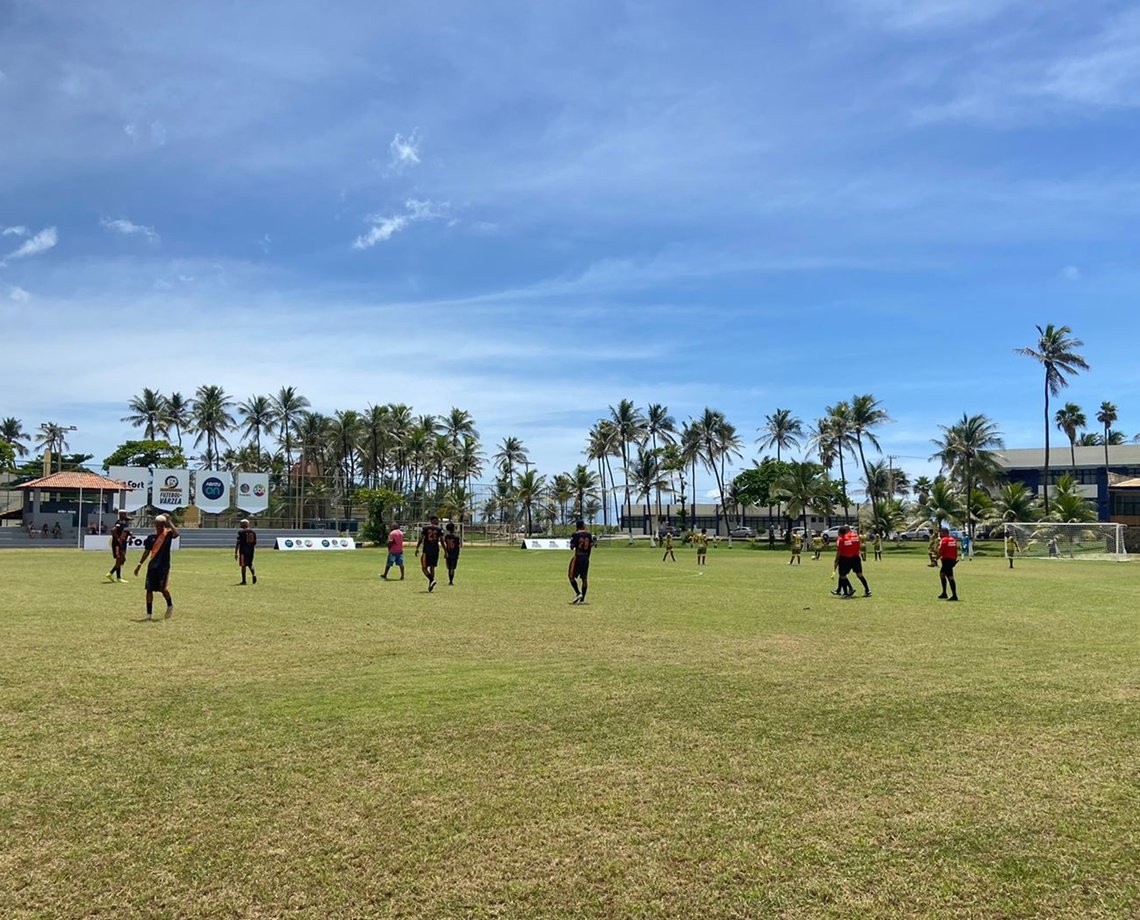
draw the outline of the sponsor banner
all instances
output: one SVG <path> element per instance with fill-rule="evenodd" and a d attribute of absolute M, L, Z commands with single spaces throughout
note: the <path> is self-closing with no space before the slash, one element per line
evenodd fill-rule
<path fill-rule="evenodd" d="M 134 511 L 143 507 L 148 503 L 151 471 L 146 467 L 110 466 L 108 473 L 109 478 L 128 483 L 131 488 L 126 493 L 124 505 L 121 510 Z"/>
<path fill-rule="evenodd" d="M 561 550 L 565 551 L 570 549 L 570 540 L 567 538 L 544 538 L 540 539 L 530 538 L 524 538 L 522 541 L 522 548 L 527 549 L 550 550 Z"/>
<path fill-rule="evenodd" d="M 230 505 L 232 479 L 230 472 L 218 470 L 196 470 L 195 475 L 195 505 L 204 512 L 217 513 L 227 510 Z"/>
<path fill-rule="evenodd" d="M 236 501 L 237 507 L 244 511 L 256 514 L 264 511 L 268 508 L 269 478 L 268 473 L 253 473 L 239 472 L 237 476 L 236 493 Z"/>
<path fill-rule="evenodd" d="M 83 550 L 88 551 L 100 551 L 109 553 L 111 548 L 111 536 L 107 535 L 84 535 Z M 141 552 L 144 547 L 145 537 L 154 531 L 148 530 L 142 533 L 133 533 L 127 544 L 128 553 L 137 551 Z M 172 551 L 180 549 L 180 538 L 176 538 L 171 545 Z M 133 561 L 138 562 L 137 558 Z"/>
<path fill-rule="evenodd" d="M 355 540 L 350 537 L 276 537 L 275 542 L 275 549 L 290 551 L 322 551 L 355 550 L 356 546 Z"/>
<path fill-rule="evenodd" d="M 170 469 L 154 468 L 153 475 L 151 505 L 164 510 L 173 510 L 189 506 L 189 471 L 185 469 Z"/>

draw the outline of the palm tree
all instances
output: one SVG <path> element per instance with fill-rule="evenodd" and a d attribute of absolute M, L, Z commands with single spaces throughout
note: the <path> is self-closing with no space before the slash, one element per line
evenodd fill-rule
<path fill-rule="evenodd" d="M 1066 474 L 1059 477 L 1055 491 L 1053 508 L 1046 516 L 1047 520 L 1063 523 L 1089 523 L 1097 520 L 1096 511 L 1090 502 L 1081 494 L 1079 486 L 1073 477 Z"/>
<path fill-rule="evenodd" d="M 692 505 L 689 523 L 690 527 L 695 526 L 697 497 L 696 477 L 697 463 L 701 455 L 701 431 L 699 423 L 694 420 L 682 424 L 680 443 L 680 458 L 682 462 L 689 465 L 691 474 L 690 480 L 692 487 Z M 682 495 L 684 491 L 684 485 L 682 480 Z"/>
<path fill-rule="evenodd" d="M 959 476 L 962 494 L 969 497 L 966 503 L 966 525 L 968 534 L 973 537 L 972 518 L 973 497 L 977 482 L 995 482 L 1002 472 L 994 452 L 1004 446 L 996 423 L 983 414 L 969 415 L 963 413 L 962 418 L 952 426 L 939 426 L 944 433 L 944 438 L 932 441 L 939 450 L 935 457 L 940 459 L 944 469 Z"/>
<path fill-rule="evenodd" d="M 650 517 L 650 507 L 649 502 L 650 494 L 656 491 L 659 496 L 662 490 L 668 490 L 671 486 L 661 467 L 659 453 L 653 450 L 639 449 L 638 454 L 632 465 L 631 472 L 632 481 L 635 487 L 635 493 L 644 499 L 646 510 L 646 517 Z M 657 526 L 650 526 L 651 532 L 656 532 Z"/>
<path fill-rule="evenodd" d="M 482 472 L 484 457 L 477 436 L 464 436 L 455 456 L 455 479 L 457 484 L 461 482 L 470 490 L 472 480 Z"/>
<path fill-rule="evenodd" d="M 824 431 L 840 467 L 840 481 L 842 491 L 845 523 L 849 523 L 849 501 L 845 471 L 844 456 L 847 451 L 854 453 L 854 446 L 856 442 L 850 407 L 844 400 L 834 405 L 824 408 L 827 414 L 825 420 L 819 420 L 824 424 L 822 428 L 817 428 L 817 442 Z"/>
<path fill-rule="evenodd" d="M 506 436 L 492 458 L 502 475 L 513 482 L 515 466 L 526 464 L 528 453 L 520 438 Z"/>
<path fill-rule="evenodd" d="M 609 496 L 617 489 L 610 464 L 610 457 L 619 455 L 616 430 L 611 421 L 607 419 L 599 419 L 589 433 L 585 451 L 587 458 L 597 463 L 600 481 L 600 487 L 603 503 L 603 526 L 608 528 L 608 513 L 610 506 Z M 609 483 L 607 488 L 607 475 Z"/>
<path fill-rule="evenodd" d="M 247 437 L 253 437 L 259 467 L 261 454 L 261 431 L 269 429 L 272 423 L 273 415 L 272 402 L 268 396 L 256 395 L 237 405 L 238 413 L 244 418 L 243 434 Z"/>
<path fill-rule="evenodd" d="M 229 444 L 224 433 L 234 427 L 234 420 L 228 409 L 233 408 L 233 402 L 220 385 L 202 385 L 196 391 L 193 406 L 192 421 L 196 433 L 195 446 L 206 440 L 205 469 L 213 468 L 219 457 L 219 443 Z"/>
<path fill-rule="evenodd" d="M 659 436 L 663 445 L 673 444 L 676 428 L 676 421 L 668 412 L 668 408 L 661 404 L 650 404 L 647 408 L 646 415 L 645 432 L 651 444 L 653 450 L 656 454 L 659 448 L 658 440 Z M 658 520 L 661 516 L 661 489 L 656 492 L 656 504 Z"/>
<path fill-rule="evenodd" d="M 992 524 L 1014 522 L 1024 522 L 1036 520 L 1039 514 L 1039 504 L 1033 493 L 1023 482 L 1009 482 L 1003 485 L 993 503 L 987 521 Z"/>
<path fill-rule="evenodd" d="M 57 471 L 62 471 L 62 455 L 69 445 L 66 439 L 67 432 L 75 429 L 49 422 L 41 425 L 35 440 L 37 445 L 42 447 L 50 454 L 55 455 Z M 50 468 L 47 472 L 51 472 Z"/>
<path fill-rule="evenodd" d="M 287 466 L 292 468 L 292 448 L 298 424 L 303 414 L 310 406 L 309 400 L 300 394 L 294 386 L 282 387 L 272 399 L 272 425 L 285 452 Z"/>
<path fill-rule="evenodd" d="M 164 411 L 162 421 L 162 427 L 165 432 L 173 428 L 176 434 L 178 446 L 181 450 L 182 444 L 182 433 L 191 426 L 192 401 L 184 398 L 181 393 L 175 392 L 165 399 Z"/>
<path fill-rule="evenodd" d="M 624 483 L 624 506 L 630 533 L 632 538 L 631 486 L 630 475 L 630 448 L 644 440 L 646 433 L 646 418 L 630 399 L 622 399 L 616 408 L 610 405 L 610 420 L 614 427 L 617 444 L 621 452 Z"/>
<path fill-rule="evenodd" d="M 728 423 L 723 413 L 706 407 L 702 416 L 693 423 L 698 433 L 697 437 L 702 463 L 714 476 L 718 490 L 721 512 L 727 512 L 727 492 L 725 478 L 725 466 L 728 458 L 741 456 L 741 443 L 734 426 Z"/>
<path fill-rule="evenodd" d="M 568 473 L 560 473 L 554 476 L 550 486 L 549 493 L 552 500 L 558 507 L 558 521 L 562 523 L 566 522 L 568 515 L 568 506 L 575 496 L 572 475 Z"/>
<path fill-rule="evenodd" d="M 122 418 L 121 421 L 128 422 L 134 427 L 140 427 L 144 428 L 145 439 L 151 441 L 155 440 L 162 427 L 166 413 L 166 400 L 159 391 L 148 388 L 144 388 L 141 394 L 131 398 L 128 404 L 130 414 Z"/>
<path fill-rule="evenodd" d="M 823 467 L 817 464 L 805 461 L 789 463 L 787 470 L 773 483 L 773 492 L 787 502 L 789 518 L 800 517 L 806 534 L 808 511 L 814 514 L 829 515 L 832 511 L 832 502 L 829 492 L 829 484 L 825 476 Z"/>
<path fill-rule="evenodd" d="M 475 427 L 474 420 L 468 411 L 457 408 L 453 406 L 443 420 L 444 431 L 453 445 L 458 446 L 465 437 L 478 439 L 478 432 Z"/>
<path fill-rule="evenodd" d="M 1057 327 L 1049 323 L 1046 327 L 1036 326 L 1039 336 L 1036 346 L 1015 349 L 1015 353 L 1035 359 L 1044 368 L 1044 405 L 1045 439 L 1043 488 L 1043 502 L 1045 513 L 1049 512 L 1050 444 L 1050 397 L 1059 395 L 1060 391 L 1069 385 L 1066 375 L 1075 375 L 1082 370 L 1089 370 L 1089 365 L 1076 349 L 1083 347 L 1084 342 L 1071 336 L 1072 329 L 1068 325 Z"/>
<path fill-rule="evenodd" d="M 1105 478 L 1106 490 L 1108 486 L 1109 468 L 1109 448 L 1112 432 L 1111 427 L 1118 419 L 1117 408 L 1112 402 L 1102 401 L 1096 415 L 1097 421 L 1104 427 Z M 1120 439 L 1119 443 L 1123 442 L 1123 435 Z"/>
<path fill-rule="evenodd" d="M 22 429 L 22 421 L 13 417 L 8 417 L 0 421 L 0 439 L 10 445 L 17 456 L 26 456 L 28 451 L 22 442 L 30 440 L 30 436 Z"/>
<path fill-rule="evenodd" d="M 588 501 L 596 496 L 598 485 L 598 476 L 584 465 L 578 464 L 570 474 L 570 484 L 573 492 L 575 512 L 577 518 L 586 519 L 586 509 Z"/>
<path fill-rule="evenodd" d="M 951 523 L 960 521 L 962 514 L 962 510 L 960 497 L 949 480 L 938 478 L 934 482 L 930 492 L 925 502 L 921 503 L 920 508 L 924 516 L 923 521 L 928 520 L 932 523 L 936 532 L 944 522 Z"/>
<path fill-rule="evenodd" d="M 873 504 L 883 494 L 875 491 L 875 483 L 869 473 L 864 451 L 863 440 L 865 436 L 869 444 L 877 450 L 880 450 L 880 445 L 871 429 L 890 420 L 889 416 L 872 394 L 854 395 L 850 407 L 850 429 L 853 434 L 867 482 L 872 491 L 869 497 Z"/>
<path fill-rule="evenodd" d="M 765 424 L 757 430 L 762 434 L 756 441 L 764 448 L 775 447 L 777 454 L 776 460 L 781 461 L 781 450 L 800 446 L 800 439 L 804 434 L 802 420 L 792 414 L 791 410 L 778 408 L 771 414 L 765 417 Z"/>
<path fill-rule="evenodd" d="M 514 485 L 514 499 L 522 505 L 525 513 L 526 535 L 530 535 L 532 528 L 533 504 L 541 499 L 545 486 L 546 477 L 538 474 L 536 470 L 528 470 L 518 475 Z"/>
<path fill-rule="evenodd" d="M 1072 402 L 1067 402 L 1062 408 L 1058 409 L 1055 415 L 1055 421 L 1058 429 L 1065 433 L 1070 441 L 1071 455 L 1071 468 L 1074 475 L 1076 470 L 1075 455 L 1075 449 L 1078 432 L 1087 425 L 1087 419 L 1080 406 Z"/>
<path fill-rule="evenodd" d="M 351 497 L 356 487 L 357 467 L 360 456 L 360 447 L 366 432 L 366 426 L 363 417 L 354 410 L 337 411 L 327 424 L 326 437 L 332 457 L 337 466 L 337 483 L 346 518 L 351 516 Z"/>

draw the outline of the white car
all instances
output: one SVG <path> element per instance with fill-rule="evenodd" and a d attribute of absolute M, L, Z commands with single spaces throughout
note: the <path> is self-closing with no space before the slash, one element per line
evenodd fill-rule
<path fill-rule="evenodd" d="M 729 529 L 729 536 L 735 538 L 753 538 L 755 535 L 755 531 L 750 527 L 743 525 L 738 525 Z"/>

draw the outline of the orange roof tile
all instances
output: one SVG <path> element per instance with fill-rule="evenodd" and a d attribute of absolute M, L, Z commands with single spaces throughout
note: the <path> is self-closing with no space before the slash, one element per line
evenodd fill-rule
<path fill-rule="evenodd" d="M 39 489 L 54 491 L 77 490 L 81 489 L 94 491 L 103 490 L 112 491 L 129 490 L 129 486 L 125 483 L 87 472 L 62 471 L 13 487 L 20 490 Z"/>

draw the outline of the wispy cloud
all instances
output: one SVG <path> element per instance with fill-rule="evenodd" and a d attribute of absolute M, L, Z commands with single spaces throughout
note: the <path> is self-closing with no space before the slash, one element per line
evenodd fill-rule
<path fill-rule="evenodd" d="M 409 136 L 405 137 L 399 133 L 395 135 L 389 146 L 389 159 L 386 169 L 387 174 L 393 174 L 401 172 L 406 169 L 419 165 L 420 161 L 419 151 L 420 143 L 418 129 L 414 129 Z"/>
<path fill-rule="evenodd" d="M 56 227 L 52 226 L 40 231 L 17 248 L 0 260 L 0 267 L 9 261 L 37 255 L 47 251 L 57 245 L 58 235 Z"/>
<path fill-rule="evenodd" d="M 407 199 L 402 212 L 390 215 L 376 214 L 366 218 L 372 225 L 367 233 L 357 237 L 353 244 L 353 249 L 362 250 L 370 248 L 379 243 L 388 241 L 393 236 L 414 223 L 441 219 L 447 217 L 449 207 L 448 203 L 436 203 L 429 200 Z"/>
<path fill-rule="evenodd" d="M 17 303 L 24 303 L 30 300 L 31 294 L 24 289 L 18 286 L 13 286 L 8 289 L 8 298 Z"/>
<path fill-rule="evenodd" d="M 27 228 L 23 226 L 11 226 L 0 228 L 0 236 L 18 236 L 22 237 L 27 235 Z"/>
<path fill-rule="evenodd" d="M 990 20 L 1015 4 L 1018 0 L 855 0 L 853 7 L 856 12 L 891 30 L 915 32 L 958 27 Z"/>
<path fill-rule="evenodd" d="M 159 235 L 150 227 L 136 224 L 128 219 L 109 219 L 103 218 L 100 225 L 110 231 L 124 235 L 141 235 L 153 242 L 159 241 Z"/>
<path fill-rule="evenodd" d="M 1079 281 L 1082 277 L 1082 272 L 1076 265 L 1068 265 L 1063 268 L 1061 272 L 1061 279 L 1068 281 Z"/>

